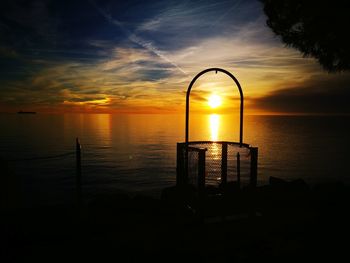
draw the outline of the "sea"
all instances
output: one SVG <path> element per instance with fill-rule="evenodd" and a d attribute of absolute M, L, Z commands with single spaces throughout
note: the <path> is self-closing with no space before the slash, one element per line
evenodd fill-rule
<path fill-rule="evenodd" d="M 180 114 L 38 114 L 0 114 L 0 158 L 3 166 L 0 171 L 2 184 L 10 192 L 18 193 L 27 206 L 35 204 L 56 204 L 73 202 L 76 188 L 76 138 L 81 143 L 81 177 L 83 197 L 90 198 L 96 195 L 112 194 L 147 195 L 159 198 L 162 190 L 167 187 L 174 186 L 176 182 L 176 155 L 177 143 L 185 141 L 185 116 Z M 350 183 L 350 116 L 271 116 L 250 115 L 244 116 L 243 135 L 243 142 L 258 148 L 258 185 L 268 184 L 270 176 L 288 180 L 303 179 L 306 183 L 313 184 L 328 182 L 337 182 Z M 238 142 L 240 129 L 239 124 L 239 116 L 226 114 L 190 114 L 189 141 L 223 141 Z"/>

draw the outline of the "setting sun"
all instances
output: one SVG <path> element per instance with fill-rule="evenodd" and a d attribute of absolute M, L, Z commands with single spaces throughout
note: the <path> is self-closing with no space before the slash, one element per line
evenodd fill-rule
<path fill-rule="evenodd" d="M 212 108 L 216 108 L 221 105 L 221 97 L 215 94 L 212 94 L 208 99 L 208 105 Z"/>

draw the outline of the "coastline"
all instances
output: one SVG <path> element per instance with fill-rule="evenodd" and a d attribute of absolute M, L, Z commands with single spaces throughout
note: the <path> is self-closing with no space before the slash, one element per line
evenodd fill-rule
<path fill-rule="evenodd" d="M 2 213 L 2 227 L 5 231 L 2 241 L 11 240 L 3 245 L 6 259 L 16 261 L 23 259 L 38 260 L 48 258 L 59 261 L 67 258 L 105 260 L 112 258 L 116 260 L 121 259 L 128 261 L 155 260 L 173 262 L 185 259 L 185 261 L 222 262 L 232 261 L 239 262 L 262 260 L 278 261 L 313 260 L 328 257 L 333 260 L 341 258 L 347 251 L 345 247 L 347 243 L 341 240 L 350 233 L 348 224 L 350 217 L 347 204 L 350 199 L 350 187 L 341 183 L 332 183 L 310 186 L 299 180 L 289 182 L 271 177 L 270 184 L 254 189 L 244 189 L 240 192 L 229 189 L 222 196 L 215 195 L 213 189 L 208 189 L 207 195 L 200 198 L 190 189 L 167 188 L 160 199 L 144 196 L 131 197 L 126 194 L 102 195 L 80 206 L 47 206 Z"/>

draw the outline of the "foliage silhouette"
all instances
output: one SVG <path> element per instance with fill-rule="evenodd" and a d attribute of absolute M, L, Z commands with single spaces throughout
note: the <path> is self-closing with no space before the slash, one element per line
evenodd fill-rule
<path fill-rule="evenodd" d="M 264 11 L 267 16 L 267 24 L 273 31 L 276 35 L 280 36 L 283 42 L 288 46 L 296 48 L 306 57 L 315 57 L 325 69 L 330 72 L 336 72 L 350 70 L 350 39 L 348 36 L 348 31 L 350 27 L 350 18 L 347 1 L 338 0 L 328 1 L 306 0 L 260 0 L 264 6 Z"/>

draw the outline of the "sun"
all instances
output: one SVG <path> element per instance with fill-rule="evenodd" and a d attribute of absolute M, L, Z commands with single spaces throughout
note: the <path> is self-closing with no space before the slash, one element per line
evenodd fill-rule
<path fill-rule="evenodd" d="M 208 105 L 212 108 L 216 108 L 221 105 L 221 97 L 219 95 L 213 94 L 208 98 Z"/>

